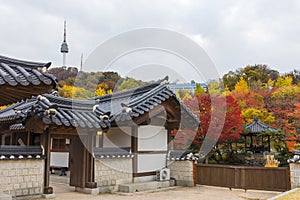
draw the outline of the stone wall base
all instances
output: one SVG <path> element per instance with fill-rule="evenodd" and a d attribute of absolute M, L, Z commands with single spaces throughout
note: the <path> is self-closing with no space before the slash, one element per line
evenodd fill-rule
<path fill-rule="evenodd" d="M 194 169 L 195 171 L 194 165 L 194 161 L 186 160 L 184 161 L 168 161 L 168 168 L 170 169 L 171 175 L 171 179 L 173 179 L 176 181 L 176 185 L 179 186 L 188 187 L 192 187 L 195 185 L 194 178 L 194 173 L 195 175 Z"/>
<path fill-rule="evenodd" d="M 176 183 L 177 186 L 188 187 L 194 187 L 194 182 L 192 181 L 181 180 L 177 180 Z"/>
<path fill-rule="evenodd" d="M 291 185 L 291 189 L 293 189 L 299 187 L 300 187 L 300 164 L 298 163 L 290 163 L 290 173 Z"/>
<path fill-rule="evenodd" d="M 12 200 L 12 196 L 10 195 L 4 194 L 0 194 L 0 200 Z"/>
<path fill-rule="evenodd" d="M 98 195 L 99 193 L 99 188 L 85 188 L 75 187 L 75 191 L 78 192 L 88 194 L 94 195 Z"/>

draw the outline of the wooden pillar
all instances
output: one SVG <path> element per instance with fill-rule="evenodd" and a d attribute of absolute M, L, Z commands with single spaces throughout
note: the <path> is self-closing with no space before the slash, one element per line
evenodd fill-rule
<path fill-rule="evenodd" d="M 245 148 L 244 146 L 245 149 L 245 153 L 247 150 L 247 137 L 248 136 L 244 135 L 245 141 Z"/>
<path fill-rule="evenodd" d="M 14 133 L 11 133 L 10 136 L 10 145 L 13 145 L 13 141 Z"/>
<path fill-rule="evenodd" d="M 31 135 L 30 131 L 27 131 L 27 146 L 31 145 L 30 144 L 30 133 Z"/>
<path fill-rule="evenodd" d="M 250 150 L 253 151 L 253 137 L 254 136 L 250 135 Z"/>
<path fill-rule="evenodd" d="M 52 194 L 53 192 L 53 188 L 49 186 L 50 178 L 50 159 L 51 153 L 50 155 L 51 143 L 51 137 L 48 128 L 47 127 L 42 135 L 41 145 L 42 144 L 44 148 L 44 152 L 46 157 L 45 162 L 44 180 L 44 194 Z"/>
<path fill-rule="evenodd" d="M 167 132 L 168 136 L 167 134 L 167 137 L 168 151 L 173 150 L 174 150 L 174 143 L 173 136 L 171 130 L 168 129 Z"/>
<path fill-rule="evenodd" d="M 270 153 L 270 135 L 268 135 L 268 150 Z"/>
<path fill-rule="evenodd" d="M 90 131 L 89 133 L 88 131 L 87 142 L 87 148 L 85 152 L 86 152 L 86 177 L 85 175 L 86 181 L 85 186 L 88 188 L 96 188 L 97 186 L 95 182 L 94 181 L 94 159 L 92 155 L 95 144 L 96 131 Z"/>
<path fill-rule="evenodd" d="M 134 156 L 132 161 L 133 177 L 133 178 L 135 177 L 137 173 L 138 161 L 138 153 L 137 155 L 138 151 L 138 127 L 136 126 L 132 126 L 131 129 L 131 149 L 132 153 Z M 133 181 L 134 183 L 134 178 Z"/>

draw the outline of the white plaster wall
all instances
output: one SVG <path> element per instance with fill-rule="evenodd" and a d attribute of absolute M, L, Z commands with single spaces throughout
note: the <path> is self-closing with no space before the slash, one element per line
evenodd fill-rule
<path fill-rule="evenodd" d="M 131 128 L 129 127 L 123 127 L 119 128 L 115 127 L 114 128 L 110 128 L 110 130 L 104 135 L 103 146 L 104 147 L 131 147 Z"/>
<path fill-rule="evenodd" d="M 138 150 L 141 151 L 167 151 L 167 130 L 163 127 L 157 126 L 153 126 L 150 125 L 146 126 L 140 126 L 138 129 Z"/>
<path fill-rule="evenodd" d="M 138 167 L 137 169 L 138 173 L 143 172 L 145 172 L 156 171 L 166 167 L 166 154 L 139 154 L 137 160 L 138 158 Z"/>

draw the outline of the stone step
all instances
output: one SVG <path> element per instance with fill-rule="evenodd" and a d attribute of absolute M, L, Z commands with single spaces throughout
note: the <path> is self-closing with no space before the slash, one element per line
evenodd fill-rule
<path fill-rule="evenodd" d="M 127 193 L 131 193 L 143 191 L 153 190 L 165 188 L 170 187 L 170 181 L 150 181 L 148 182 L 141 182 L 126 184 L 120 184 L 119 187 L 119 192 Z"/>

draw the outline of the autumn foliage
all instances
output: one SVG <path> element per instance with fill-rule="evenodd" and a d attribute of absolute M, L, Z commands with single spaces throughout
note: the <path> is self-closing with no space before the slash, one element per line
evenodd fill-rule
<path fill-rule="evenodd" d="M 196 114 L 201 122 L 201 125 L 194 139 L 194 143 L 199 146 L 209 133 L 209 137 L 214 139 L 220 143 L 229 143 L 235 141 L 239 139 L 242 132 L 243 118 L 241 115 L 241 110 L 238 105 L 238 102 L 231 96 L 214 96 L 207 94 L 203 94 L 199 95 L 195 95 L 193 98 L 184 100 L 185 105 Z"/>

